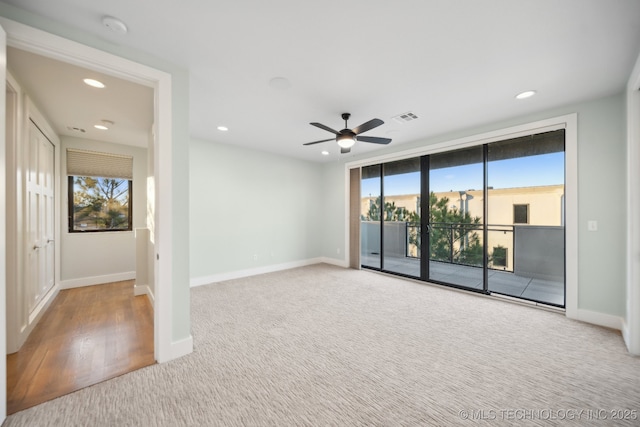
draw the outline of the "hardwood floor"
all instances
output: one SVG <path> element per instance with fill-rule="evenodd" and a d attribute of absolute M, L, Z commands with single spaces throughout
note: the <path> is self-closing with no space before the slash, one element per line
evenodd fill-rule
<path fill-rule="evenodd" d="M 153 309 L 146 295 L 135 297 L 133 293 L 133 280 L 59 291 L 58 295 L 31 334 L 19 352 L 7 356 L 7 412 L 11 414 L 57 397 L 155 363 L 154 356 L 154 346 Z"/>

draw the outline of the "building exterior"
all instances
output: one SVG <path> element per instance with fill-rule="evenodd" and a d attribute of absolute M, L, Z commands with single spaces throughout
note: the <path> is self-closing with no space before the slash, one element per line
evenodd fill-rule
<path fill-rule="evenodd" d="M 518 188 L 488 189 L 488 235 L 489 263 L 492 268 L 508 271 L 514 271 L 515 259 L 516 235 L 525 233 L 524 228 L 537 229 L 537 235 L 543 234 L 549 236 L 563 233 L 564 217 L 564 185 L 552 185 Z M 483 207 L 484 199 L 482 190 L 435 192 L 437 200 L 448 199 L 447 206 L 449 210 L 464 214 L 468 213 L 471 218 L 479 218 L 480 224 L 486 223 L 483 219 Z M 397 256 L 419 256 L 419 250 L 412 242 L 410 237 L 412 225 L 405 227 L 388 226 L 386 233 L 407 233 L 393 240 L 407 242 L 405 248 L 399 248 L 395 251 Z M 385 205 L 392 204 L 397 209 L 403 208 L 410 213 L 419 212 L 420 194 L 409 195 L 393 195 L 385 197 Z M 361 198 L 361 213 L 363 221 L 369 219 L 370 208 L 377 203 L 377 197 L 369 196 Z M 479 227 L 476 231 L 471 226 L 468 233 L 475 233 L 482 245 L 483 233 Z M 456 249 L 465 244 L 463 240 L 454 243 Z M 407 222 L 405 221 L 386 221 L 389 222 Z M 442 223 L 441 227 L 448 226 Z"/>

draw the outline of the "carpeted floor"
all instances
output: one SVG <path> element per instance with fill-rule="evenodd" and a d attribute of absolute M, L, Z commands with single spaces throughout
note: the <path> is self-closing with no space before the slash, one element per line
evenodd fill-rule
<path fill-rule="evenodd" d="M 353 426 L 471 425 L 478 422 L 488 425 L 640 425 L 640 358 L 630 357 L 618 332 L 566 319 L 563 315 L 364 271 L 347 270 L 327 265 L 318 265 L 198 287 L 192 290 L 192 325 L 195 348 L 193 354 L 162 365 L 154 365 L 12 415 L 4 426 Z"/>

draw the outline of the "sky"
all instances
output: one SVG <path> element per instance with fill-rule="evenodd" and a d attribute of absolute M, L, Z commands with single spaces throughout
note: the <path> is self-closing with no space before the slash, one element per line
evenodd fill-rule
<path fill-rule="evenodd" d="M 554 185 L 564 184 L 564 152 L 555 153 L 489 162 L 488 169 L 488 185 L 496 189 Z M 475 189 L 480 191 L 483 187 L 483 168 L 481 163 L 433 170 L 430 173 L 430 191 L 437 192 L 455 191 Z M 386 195 L 416 194 L 420 192 L 420 172 L 386 176 L 384 182 L 384 190 Z M 363 197 L 379 195 L 379 179 L 364 179 L 361 185 L 361 193 Z"/>

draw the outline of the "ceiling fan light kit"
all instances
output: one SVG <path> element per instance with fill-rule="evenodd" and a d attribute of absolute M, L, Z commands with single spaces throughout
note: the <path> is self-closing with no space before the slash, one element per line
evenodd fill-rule
<path fill-rule="evenodd" d="M 311 145 L 325 142 L 335 140 L 341 148 L 341 153 L 349 153 L 351 148 L 357 141 L 380 144 L 389 144 L 392 140 L 388 138 L 373 137 L 365 136 L 359 136 L 359 134 L 366 132 L 385 123 L 379 119 L 372 119 L 353 129 L 349 129 L 347 123 L 351 113 L 343 113 L 342 118 L 345 122 L 345 127 L 342 131 L 337 131 L 322 124 L 315 122 L 310 123 L 311 125 L 335 134 L 335 138 L 326 139 L 302 144 L 305 145 Z"/>
<path fill-rule="evenodd" d="M 339 146 L 344 148 L 348 148 L 352 147 L 355 143 L 356 141 L 356 137 L 357 136 L 353 135 L 344 134 L 337 137 L 337 142 Z"/>

